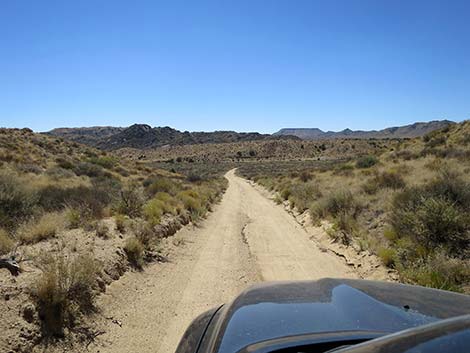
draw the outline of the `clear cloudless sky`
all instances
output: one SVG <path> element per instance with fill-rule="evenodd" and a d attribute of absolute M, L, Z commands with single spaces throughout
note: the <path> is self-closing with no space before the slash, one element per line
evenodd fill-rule
<path fill-rule="evenodd" d="M 60 126 L 127 125 L 138 122 L 156 126 L 169 126 L 189 131 L 228 129 L 247 131 L 273 132 L 283 127 L 318 127 L 325 130 L 356 129 L 375 129 L 414 122 L 446 118 L 459 121 L 470 118 L 470 1 L 436 0 L 201 0 L 197 1 L 119 0 L 1 0 L 0 5 L 0 127 L 29 127 L 39 132 Z"/>

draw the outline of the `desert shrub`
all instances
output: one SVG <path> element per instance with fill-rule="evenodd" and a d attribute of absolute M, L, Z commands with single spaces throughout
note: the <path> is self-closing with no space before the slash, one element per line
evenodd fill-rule
<path fill-rule="evenodd" d="M 46 175 L 50 176 L 51 178 L 56 180 L 61 179 L 71 178 L 75 176 L 75 175 L 71 170 L 62 168 L 63 167 L 56 166 L 46 170 Z"/>
<path fill-rule="evenodd" d="M 126 229 L 126 219 L 124 215 L 118 214 L 114 216 L 115 222 L 116 230 L 121 233 L 125 233 Z"/>
<path fill-rule="evenodd" d="M 355 218 L 361 210 L 361 206 L 357 199 L 354 196 L 351 191 L 342 189 L 331 193 L 317 202 L 312 205 L 310 210 L 313 219 L 324 218 L 328 216 L 331 216 L 335 217 L 341 214 L 348 214 Z"/>
<path fill-rule="evenodd" d="M 466 261 L 450 258 L 445 254 L 441 252 L 437 252 L 428 258 L 426 262 L 418 262 L 412 266 L 400 269 L 400 275 L 404 281 L 409 282 L 428 287 L 461 292 L 461 286 L 470 283 L 470 266 Z"/>
<path fill-rule="evenodd" d="M 109 228 L 104 222 L 100 221 L 95 221 L 93 224 L 93 229 L 95 232 L 96 236 L 101 237 L 99 238 L 107 239 L 109 236 Z"/>
<path fill-rule="evenodd" d="M 6 171 L 0 171 L 0 226 L 9 229 L 14 229 L 17 225 L 33 215 L 37 201 L 37 196 L 35 191 L 31 189 L 14 173 Z"/>
<path fill-rule="evenodd" d="M 185 209 L 186 209 L 191 212 L 197 212 L 199 211 L 203 208 L 199 199 L 200 197 L 198 193 L 194 191 L 190 190 L 184 190 L 186 191 L 181 191 L 178 195 L 178 197 L 181 201 Z"/>
<path fill-rule="evenodd" d="M 132 218 L 137 217 L 141 215 L 143 204 L 144 206 L 145 199 L 142 187 L 141 187 L 136 183 L 132 183 L 127 186 L 121 191 L 121 196 L 120 201 L 118 205 L 118 211 L 122 214 L 127 215 Z"/>
<path fill-rule="evenodd" d="M 153 179 L 144 183 L 144 187 L 147 183 L 148 184 L 147 188 L 147 192 L 151 195 L 155 195 L 158 192 L 165 192 L 170 194 L 175 195 L 178 190 L 178 188 L 175 182 L 168 178 L 161 177 L 157 177 Z"/>
<path fill-rule="evenodd" d="M 312 179 L 312 175 L 307 171 L 306 172 L 305 170 L 300 173 L 299 178 L 302 182 L 306 182 Z"/>
<path fill-rule="evenodd" d="M 292 204 L 301 212 L 305 211 L 309 207 L 313 201 L 322 196 L 322 194 L 317 183 L 311 182 L 299 184 L 294 184 L 290 189 L 290 194 L 289 199 Z"/>
<path fill-rule="evenodd" d="M 333 173 L 335 175 L 350 176 L 353 174 L 354 166 L 348 163 L 343 163 L 334 168 Z"/>
<path fill-rule="evenodd" d="M 58 157 L 57 159 L 56 157 L 56 162 L 58 166 L 58 167 L 69 170 L 73 169 L 75 167 L 74 163 L 70 160 L 62 157 Z"/>
<path fill-rule="evenodd" d="M 76 175 L 81 176 L 81 175 L 85 175 L 89 177 L 99 177 L 104 175 L 103 169 L 104 168 L 99 165 L 87 162 L 80 162 L 73 169 Z"/>
<path fill-rule="evenodd" d="M 159 240 L 153 226 L 149 223 L 144 221 L 139 221 L 137 222 L 132 222 L 131 227 L 132 231 L 135 236 L 146 249 L 152 246 L 157 244 Z"/>
<path fill-rule="evenodd" d="M 141 241 L 137 238 L 135 237 L 130 237 L 132 238 L 128 238 L 124 246 L 124 250 L 128 258 L 128 261 L 134 266 L 138 268 L 142 268 L 144 261 L 143 254 L 144 256 L 144 246 Z"/>
<path fill-rule="evenodd" d="M 10 252 L 13 249 L 14 243 L 12 239 L 6 230 L 0 228 L 0 255 L 6 254 Z"/>
<path fill-rule="evenodd" d="M 35 164 L 29 163 L 19 163 L 21 164 L 17 164 L 16 168 L 19 172 L 24 173 L 41 174 L 43 171 L 43 169 L 39 166 Z"/>
<path fill-rule="evenodd" d="M 376 175 L 373 181 L 374 182 L 380 187 L 395 189 L 399 189 L 405 187 L 406 184 L 403 178 L 398 172 L 394 171 L 385 171 Z"/>
<path fill-rule="evenodd" d="M 116 158 L 115 157 L 107 156 L 104 156 L 100 157 L 93 157 L 88 159 L 89 163 L 95 164 L 104 168 L 109 169 L 113 168 L 118 162 Z"/>
<path fill-rule="evenodd" d="M 45 211 L 56 211 L 67 207 L 74 209 L 79 210 L 83 219 L 88 218 L 101 218 L 103 215 L 103 209 L 111 202 L 112 194 L 107 188 L 80 186 L 68 188 L 64 188 L 54 185 L 50 185 L 43 188 L 38 191 L 39 199 L 39 204 Z"/>
<path fill-rule="evenodd" d="M 64 212 L 66 224 L 67 228 L 74 229 L 78 228 L 83 225 L 88 218 L 85 214 L 81 212 L 82 210 L 70 208 L 66 208 Z"/>
<path fill-rule="evenodd" d="M 162 215 L 164 214 L 165 210 L 165 205 L 163 201 L 154 198 L 146 203 L 143 207 L 143 214 L 146 220 L 152 225 L 156 225 L 160 223 Z"/>
<path fill-rule="evenodd" d="M 363 185 L 362 183 L 361 189 L 366 193 L 370 195 L 376 194 L 379 191 L 380 187 L 375 178 L 374 178 L 367 180 Z"/>
<path fill-rule="evenodd" d="M 470 217 L 468 211 L 470 207 L 470 196 L 469 191 L 470 185 L 455 175 L 450 178 L 448 171 L 438 178 L 423 186 L 408 188 L 396 195 L 392 203 L 390 222 L 397 234 L 402 237 L 409 237 L 430 250 L 439 246 L 444 246 L 451 254 L 463 256 L 470 245 Z"/>
<path fill-rule="evenodd" d="M 394 267 L 396 259 L 396 253 L 394 249 L 384 247 L 380 247 L 382 248 L 379 248 L 377 253 L 379 257 L 385 266 L 390 267 Z"/>
<path fill-rule="evenodd" d="M 357 227 L 357 223 L 353 215 L 350 214 L 346 212 L 340 212 L 342 213 L 337 214 L 335 218 L 334 225 L 334 229 L 342 231 L 346 233 L 347 234 L 352 234 L 356 231 Z M 343 243 L 349 243 L 349 239 L 342 239 Z"/>
<path fill-rule="evenodd" d="M 65 223 L 64 214 L 55 212 L 53 213 L 49 213 L 43 214 L 39 219 L 33 219 L 19 227 L 17 232 L 19 240 L 23 243 L 36 243 L 43 240 L 56 236 L 59 231 L 64 228 Z"/>
<path fill-rule="evenodd" d="M 186 179 L 190 182 L 193 183 L 199 182 L 203 180 L 203 178 L 199 175 L 194 173 L 190 173 L 187 177 Z"/>
<path fill-rule="evenodd" d="M 356 161 L 356 167 L 359 168 L 369 168 L 377 164 L 378 162 L 378 158 L 372 155 L 367 155 L 369 156 L 364 156 L 360 158 Z"/>
<path fill-rule="evenodd" d="M 62 336 L 65 327 L 72 327 L 76 325 L 81 315 L 88 313 L 94 310 L 94 306 L 96 279 L 99 272 L 100 268 L 94 258 L 85 254 L 74 257 L 66 256 L 61 251 L 56 254 L 48 253 L 43 255 L 38 264 L 42 271 L 42 274 L 34 286 L 32 293 L 36 302 L 42 324 L 44 334 L 58 336 Z"/>
<path fill-rule="evenodd" d="M 376 193 L 382 188 L 400 189 L 406 186 L 405 180 L 398 171 L 385 171 L 380 173 L 375 173 L 374 177 L 366 181 L 361 187 L 364 192 L 371 195 Z"/>
<path fill-rule="evenodd" d="M 291 194 L 291 190 L 290 186 L 288 187 L 287 187 L 281 190 L 280 195 L 283 200 L 288 200 Z"/>

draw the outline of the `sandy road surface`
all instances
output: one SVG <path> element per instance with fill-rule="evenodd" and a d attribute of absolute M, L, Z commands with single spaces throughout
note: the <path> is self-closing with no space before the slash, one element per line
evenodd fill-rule
<path fill-rule="evenodd" d="M 315 279 L 323 277 L 356 277 L 341 260 L 333 255 L 321 251 L 302 228 L 281 206 L 277 206 L 231 170 L 227 175 L 229 186 L 222 201 L 198 228 L 185 228 L 174 237 L 181 245 L 172 247 L 169 263 L 151 265 L 145 272 L 128 274 L 110 286 L 106 294 L 100 297 L 100 306 L 104 308 L 103 316 L 107 318 L 106 333 L 98 339 L 98 345 L 93 348 L 95 352 L 144 352 L 173 353 L 185 329 L 192 319 L 205 310 L 228 301 L 249 285 L 261 281 L 300 279 Z"/>

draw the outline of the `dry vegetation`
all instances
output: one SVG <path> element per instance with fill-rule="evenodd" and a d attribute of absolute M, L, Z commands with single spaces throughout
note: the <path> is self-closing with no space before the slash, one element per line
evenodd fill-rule
<path fill-rule="evenodd" d="M 269 189 L 276 192 L 276 203 L 285 202 L 302 212 L 308 212 L 313 223 L 329 221 L 327 230 L 333 239 L 348 244 L 352 242 L 380 257 L 385 265 L 394 269 L 400 274 L 401 281 L 444 289 L 468 292 L 470 283 L 470 162 L 470 121 L 430 133 L 422 138 L 404 141 L 387 151 L 380 150 L 355 159 L 311 167 L 302 161 L 291 164 L 290 169 L 277 168 L 275 163 L 267 163 L 263 166 L 246 164 L 240 166 L 240 173 Z"/>
<path fill-rule="evenodd" d="M 63 336 L 65 332 L 73 332 L 80 324 L 82 316 L 92 311 L 94 298 L 104 277 L 108 281 L 115 275 L 109 275 L 117 265 L 111 259 L 122 250 L 131 265 L 141 270 L 147 260 L 154 258 L 148 254 L 155 252 L 161 237 L 172 235 L 178 228 L 191 221 L 195 222 L 205 215 L 224 190 L 226 181 L 221 177 L 199 176 L 195 170 L 188 176 L 158 169 L 140 161 L 131 161 L 81 145 L 34 133 L 27 129 L 0 129 L 0 256 L 16 260 L 23 254 L 31 255 L 24 264 L 32 274 L 20 274 L 17 278 L 23 289 L 17 291 L 18 301 L 26 299 L 24 291 L 32 302 L 36 313 L 31 315 L 31 331 L 40 326 L 40 335 L 26 344 L 15 339 L 10 342 L 9 349 L 27 350 L 41 341 L 41 337 Z M 9 286 L 4 286 L 1 291 L 11 306 L 14 301 L 9 291 Z M 0 274 L 2 283 L 8 283 L 12 275 L 6 270 L 1 270 Z M 12 324 L 5 319 L 4 325 Z"/>

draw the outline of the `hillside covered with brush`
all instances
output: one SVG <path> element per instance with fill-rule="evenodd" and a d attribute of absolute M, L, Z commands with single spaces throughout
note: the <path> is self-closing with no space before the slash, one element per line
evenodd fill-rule
<path fill-rule="evenodd" d="M 350 161 L 333 163 L 314 168 L 301 163 L 292 164 L 280 174 L 276 168 L 261 168 L 255 165 L 245 164 L 240 166 L 240 173 L 274 192 L 276 201 L 307 215 L 310 223 L 323 226 L 333 241 L 354 247 L 358 252 L 367 251 L 378 255 L 385 265 L 396 271 L 402 281 L 438 288 L 466 292 L 470 290 L 470 120 L 429 133 L 421 138 L 401 142 L 394 149 L 375 154 L 367 154 Z"/>
<path fill-rule="evenodd" d="M 162 239 L 172 235 L 184 225 L 201 219 L 218 199 L 225 188 L 225 180 L 217 176 L 204 178 L 172 173 L 150 167 L 143 162 L 129 160 L 83 145 L 58 138 L 34 133 L 28 129 L 0 129 L 0 301 L 1 330 L 0 351 L 30 352 L 35 346 L 40 350 L 51 337 L 84 340 L 94 336 L 92 326 L 87 325 L 88 315 L 96 311 L 95 298 L 108 284 L 117 279 L 128 270 L 141 270 L 149 261 L 160 261 L 159 244 Z"/>

